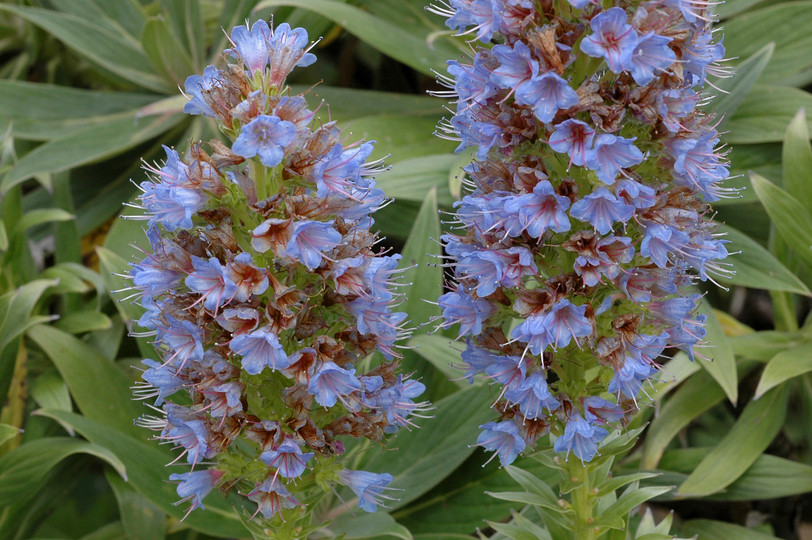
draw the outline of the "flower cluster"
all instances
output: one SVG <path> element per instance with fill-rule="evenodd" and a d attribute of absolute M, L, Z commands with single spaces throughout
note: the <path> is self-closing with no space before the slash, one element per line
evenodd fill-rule
<path fill-rule="evenodd" d="M 151 251 L 129 272 L 140 303 L 147 310 L 137 324 L 153 335 L 160 360 L 147 359 L 137 396 L 153 399 L 157 414 L 140 418 L 139 424 L 158 431 L 157 438 L 178 447 L 193 471 L 170 476 L 180 482 L 177 493 L 196 508 L 214 487 L 237 491 L 253 501 L 264 518 L 290 522 L 305 514 L 303 501 L 332 490 L 331 482 L 343 483 L 357 493 L 360 507 L 372 513 L 383 500 L 392 475 L 342 469 L 335 458 L 345 452 L 342 435 L 379 441 L 386 435 L 411 424 L 410 416 L 428 405 L 414 400 L 425 390 L 422 383 L 398 375 L 397 341 L 404 336 L 406 313 L 393 312 L 399 256 L 376 253 L 371 214 L 387 202 L 372 178 L 383 166 L 370 158 L 372 142 L 345 144 L 335 122 L 317 123 L 303 95 L 293 95 L 284 82 L 290 71 L 315 62 L 305 30 L 281 24 L 274 28 L 261 21 L 233 29 L 223 67 L 210 66 L 185 81 L 186 113 L 211 117 L 232 143 L 230 147 L 217 140 L 193 144 L 185 157 L 166 147 L 166 164 L 149 168 L 152 178 L 139 185 Z M 371 361 L 375 350 L 383 354 L 384 362 Z"/>
<path fill-rule="evenodd" d="M 477 444 L 496 453 L 505 465 L 544 434 L 556 434 L 554 448 L 586 462 L 592 460 L 611 423 L 622 421 L 638 409 L 638 395 L 658 367 L 656 360 L 666 348 L 679 348 L 691 356 L 705 334 L 705 316 L 696 313 L 698 297 L 690 288 L 693 283 L 724 272 L 725 241 L 715 234 L 706 204 L 730 193 L 718 184 L 729 175 L 712 117 L 699 110 L 706 76 L 726 73 L 718 64 L 725 49 L 712 39 L 710 4 L 707 0 L 620 1 L 608 9 L 592 1 L 448 0 L 429 9 L 447 17 L 447 26 L 482 42 L 469 62 L 450 61 L 442 95 L 454 98 L 455 115 L 440 125 L 441 135 L 460 141 L 459 151 L 472 146 L 476 159 L 465 169 L 470 193 L 456 204 L 455 222 L 461 231 L 444 237 L 445 248 L 458 285 L 440 298 L 444 329 L 459 323 L 459 335 L 468 345 L 462 356 L 468 380 L 479 374 L 502 386 L 495 406 L 502 419 L 484 425 Z"/>

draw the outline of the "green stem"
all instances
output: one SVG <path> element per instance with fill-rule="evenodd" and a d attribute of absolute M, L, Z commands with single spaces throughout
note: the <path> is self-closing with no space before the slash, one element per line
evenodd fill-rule
<path fill-rule="evenodd" d="M 770 291 L 772 303 L 774 324 L 777 330 L 790 332 L 798 330 L 798 324 L 792 300 L 791 293 L 779 291 Z"/>
<path fill-rule="evenodd" d="M 571 479 L 579 479 L 580 485 L 572 491 L 572 506 L 575 512 L 572 531 L 574 540 L 597 540 L 597 535 L 593 523 L 594 519 L 593 514 L 593 494 L 590 485 L 589 471 L 587 467 L 573 456 L 569 463 L 570 467 L 569 471 Z"/>

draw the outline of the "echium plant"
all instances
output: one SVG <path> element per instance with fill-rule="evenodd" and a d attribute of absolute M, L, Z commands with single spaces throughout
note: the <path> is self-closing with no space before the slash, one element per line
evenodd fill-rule
<path fill-rule="evenodd" d="M 356 493 L 359 507 L 371 513 L 385 501 L 392 476 L 344 468 L 342 435 L 378 441 L 410 422 L 409 416 L 428 405 L 414 400 L 425 390 L 422 383 L 398 375 L 397 341 L 405 334 L 406 313 L 392 312 L 399 256 L 376 253 L 371 214 L 387 202 L 371 176 L 382 169 L 380 161 L 367 161 L 373 149 L 372 142 L 345 144 L 335 122 L 317 123 L 303 96 L 293 94 L 284 82 L 292 70 L 315 62 L 305 29 L 259 22 L 234 28 L 221 67 L 210 66 L 185 81 L 186 113 L 212 117 L 232 144 L 194 142 L 185 157 L 168 147 L 166 164 L 148 168 L 152 178 L 139 185 L 151 251 L 129 272 L 139 302 L 147 311 L 137 323 L 154 337 L 158 359 L 144 359 L 143 383 L 136 387 L 137 397 L 153 399 L 157 414 L 143 416 L 138 423 L 158 432 L 157 438 L 181 450 L 175 461 L 192 465 L 188 472 L 171 474 L 179 495 L 196 509 L 211 490 L 235 491 L 257 504 L 252 518 L 277 538 L 306 536 L 314 505 L 339 482 Z M 386 361 L 372 363 L 372 353 L 379 350 Z"/>
<path fill-rule="evenodd" d="M 566 477 L 582 482 L 573 493 L 575 538 L 592 538 L 595 534 L 591 504 L 596 500 L 588 471 L 609 434 L 637 413 L 662 353 L 669 348 L 683 349 L 693 360 L 695 346 L 703 342 L 705 316 L 697 313 L 698 295 L 690 285 L 725 273 L 726 242 L 715 233 L 707 203 L 734 193 L 719 185 L 729 175 L 713 117 L 700 110 L 707 75 L 724 75 L 722 44 L 712 38 L 710 2 L 703 0 L 618 1 L 595 3 L 585 0 L 448 0 L 429 9 L 448 18 L 446 26 L 481 42 L 469 62 L 449 61 L 449 77 L 441 77 L 456 105 L 453 118 L 439 127 L 442 135 L 462 141 L 458 150 L 475 147 L 475 161 L 465 168 L 470 193 L 456 204 L 455 222 L 462 232 L 443 237 L 457 289 L 440 296 L 444 328 L 459 324 L 459 335 L 468 344 L 462 356 L 468 380 L 480 374 L 499 386 L 494 406 L 501 418 L 483 425 L 478 445 L 495 452 L 504 466 L 549 433 Z"/>

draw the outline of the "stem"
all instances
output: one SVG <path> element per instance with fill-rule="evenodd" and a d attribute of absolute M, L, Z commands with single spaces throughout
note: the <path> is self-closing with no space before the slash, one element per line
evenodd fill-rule
<path fill-rule="evenodd" d="M 570 478 L 580 480 L 580 484 L 576 489 L 572 491 L 572 506 L 575 512 L 572 531 L 574 540 L 596 540 L 597 536 L 593 522 L 593 497 L 592 490 L 590 486 L 589 469 L 574 456 L 569 462 L 570 467 L 569 470 Z"/>

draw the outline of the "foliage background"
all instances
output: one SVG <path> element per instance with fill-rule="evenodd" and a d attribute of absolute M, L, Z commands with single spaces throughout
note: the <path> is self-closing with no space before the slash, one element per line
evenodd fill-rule
<path fill-rule="evenodd" d="M 0 2 L 0 396 L 0 538 L 199 538 L 249 535 L 226 499 L 207 498 L 207 512 L 197 511 L 184 522 L 164 466 L 172 455 L 131 424 L 145 406 L 131 400 L 128 387 L 139 373 L 131 367 L 151 352 L 148 341 L 126 336 L 139 308 L 107 292 L 124 286 L 116 272 L 125 272 L 143 236 L 139 223 L 116 218 L 143 178 L 140 161 L 160 159 L 162 143 L 184 151 L 190 140 L 217 136 L 205 118 L 182 116 L 178 84 L 214 61 L 227 42 L 223 30 L 259 16 L 306 27 L 311 36 L 325 36 L 315 52 L 320 61 L 297 74 L 294 83 L 331 103 L 319 113 L 347 125 L 354 138 L 377 139 L 376 156 L 388 155 L 392 170 L 378 178 L 380 187 L 398 201 L 377 215 L 377 226 L 406 262 L 419 264 L 403 280 L 411 283 L 405 308 L 417 324 L 439 314 L 436 307 L 419 300 L 442 294 L 443 272 L 436 265 L 442 226 L 437 210 L 449 210 L 462 189 L 458 175 L 471 156 L 453 154 L 454 144 L 432 136 L 444 103 L 424 95 L 447 60 L 464 54 L 466 43 L 451 37 L 440 20 L 424 10 L 424 0 L 160 0 L 33 0 Z M 735 177 L 728 184 L 743 187 L 742 196 L 715 206 L 734 246 L 737 277 L 706 294 L 710 345 L 694 365 L 679 355 L 668 363 L 650 394 L 655 400 L 631 428 L 649 423 L 638 445 L 614 463 L 617 474 L 645 469 L 663 473 L 641 482 L 642 487 L 678 486 L 647 505 L 659 521 L 674 509 L 674 532 L 706 538 L 799 538 L 812 521 L 812 328 L 808 318 L 812 262 L 812 154 L 808 137 L 812 108 L 812 1 L 730 0 L 718 9 L 736 77 L 714 83 L 725 91 L 709 105 L 719 114 Z M 490 419 L 488 386 L 448 381 L 460 375 L 449 366 L 460 350 L 448 337 L 425 330 L 415 336 L 404 369 L 420 373 L 437 407 L 436 418 L 390 442 L 391 451 L 369 450 L 358 466 L 394 474 L 402 497 L 388 512 L 364 516 L 344 511 L 325 535 L 344 533 L 347 538 L 466 538 L 476 532 L 497 538 L 522 538 L 504 522 L 539 521 L 542 511 L 485 492 L 517 491 L 516 471 L 500 469 L 472 447 L 479 424 Z M 549 455 L 541 451 L 516 463 L 555 488 L 557 477 L 545 464 Z M 642 512 L 629 526 L 629 535 L 641 529 Z"/>

